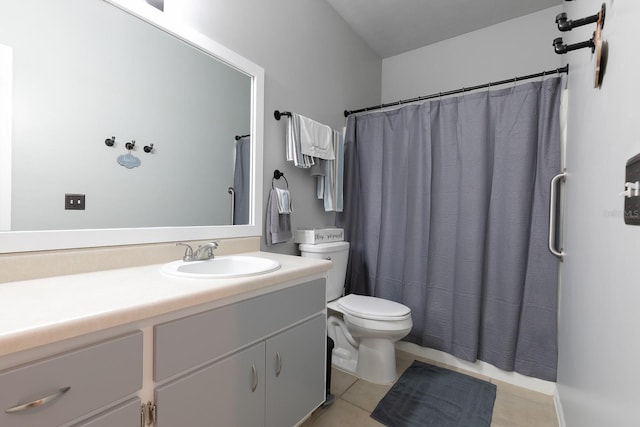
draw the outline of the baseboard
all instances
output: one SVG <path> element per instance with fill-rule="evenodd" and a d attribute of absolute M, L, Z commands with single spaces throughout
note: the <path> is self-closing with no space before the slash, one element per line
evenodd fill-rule
<path fill-rule="evenodd" d="M 560 399 L 559 390 L 556 385 L 556 389 L 553 398 L 554 396 L 554 403 L 556 411 L 558 423 L 558 427 L 566 427 L 566 424 L 563 411 L 562 404 Z"/>
<path fill-rule="evenodd" d="M 504 371 L 484 362 L 480 361 L 473 363 L 462 360 L 444 352 L 428 348 L 422 347 L 412 343 L 401 341 L 396 344 L 396 349 L 402 351 L 430 360 L 491 378 L 497 380 L 534 391 L 552 396 L 557 400 L 557 390 L 556 383 L 526 376 L 518 373 Z M 556 412 L 558 409 L 558 400 L 556 403 Z M 559 426 L 563 427 L 563 423 Z"/>

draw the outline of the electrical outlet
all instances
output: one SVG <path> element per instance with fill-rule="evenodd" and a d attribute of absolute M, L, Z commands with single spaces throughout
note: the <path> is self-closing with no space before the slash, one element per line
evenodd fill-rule
<path fill-rule="evenodd" d="M 85 210 L 85 194 L 65 194 L 65 210 Z"/>

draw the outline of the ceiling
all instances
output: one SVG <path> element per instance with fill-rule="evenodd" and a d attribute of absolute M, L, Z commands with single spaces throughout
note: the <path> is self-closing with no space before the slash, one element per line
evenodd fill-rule
<path fill-rule="evenodd" d="M 383 58 L 392 56 L 511 19 L 561 4 L 563 0 L 326 0 L 367 44 Z"/>

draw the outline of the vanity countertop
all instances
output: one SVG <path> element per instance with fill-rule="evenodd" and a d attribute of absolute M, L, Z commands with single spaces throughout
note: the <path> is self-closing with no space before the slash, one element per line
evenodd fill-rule
<path fill-rule="evenodd" d="M 123 325 L 208 303 L 236 298 L 244 294 L 250 296 L 275 290 L 284 283 L 291 282 L 310 276 L 323 276 L 332 265 L 329 261 L 263 252 L 253 252 L 244 254 L 277 260 L 282 266 L 276 271 L 262 275 L 224 279 L 185 279 L 167 276 L 160 271 L 162 264 L 95 272 L 0 284 L 0 356 Z"/>

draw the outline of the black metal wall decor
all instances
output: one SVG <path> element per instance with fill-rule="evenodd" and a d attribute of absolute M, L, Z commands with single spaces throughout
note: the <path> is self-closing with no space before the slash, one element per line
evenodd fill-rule
<path fill-rule="evenodd" d="M 576 20 L 569 20 L 566 13 L 561 13 L 557 15 L 555 21 L 559 31 L 563 32 L 570 31 L 575 28 L 594 23 L 596 23 L 596 28 L 591 39 L 586 41 L 568 45 L 564 44 L 562 36 L 553 40 L 554 51 L 558 54 L 565 54 L 571 51 L 590 47 L 592 54 L 595 53 L 594 76 L 594 87 L 599 87 L 601 83 L 604 69 L 605 55 L 603 51 L 605 47 L 601 36 L 605 21 L 606 11 L 606 6 L 603 2 L 600 10 L 597 14 Z"/>
<path fill-rule="evenodd" d="M 575 20 L 568 20 L 566 13 L 561 13 L 556 16 L 556 22 L 559 31 L 563 32 L 570 31 L 574 28 L 597 22 L 596 29 L 592 38 L 586 41 L 569 45 L 563 43 L 563 38 L 561 37 L 554 39 L 553 43 L 554 49 L 557 54 L 565 54 L 568 52 L 584 48 L 590 48 L 592 53 L 596 50 L 599 40 L 597 36 L 604 26 L 606 10 L 606 5 L 603 3 L 600 11 L 596 14 L 588 17 Z"/>
<path fill-rule="evenodd" d="M 606 9 L 606 5 L 603 3 L 600 10 L 597 14 L 587 17 L 575 20 L 569 20 L 566 13 L 561 13 L 557 15 L 555 21 L 557 25 L 559 31 L 563 32 L 570 31 L 575 28 L 592 23 L 596 23 L 600 20 L 602 21 L 601 28 L 603 28 L 604 24 Z"/>

